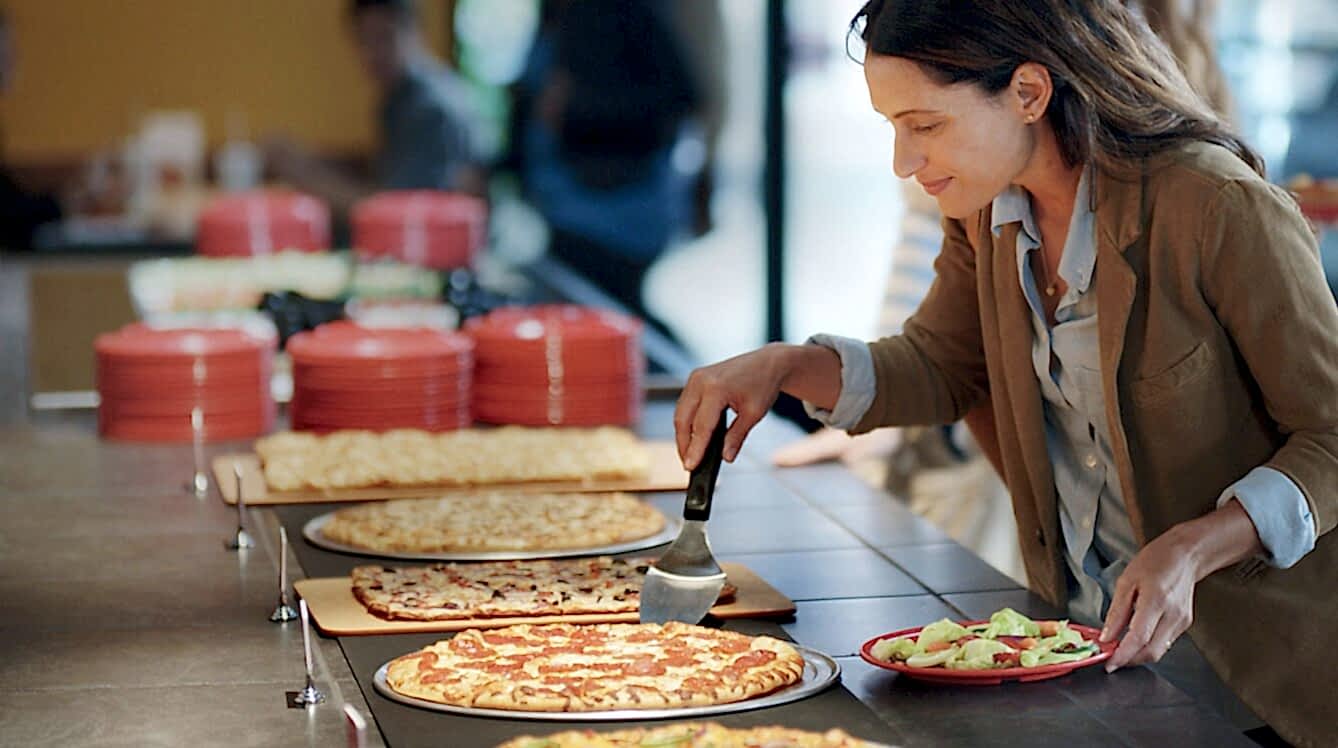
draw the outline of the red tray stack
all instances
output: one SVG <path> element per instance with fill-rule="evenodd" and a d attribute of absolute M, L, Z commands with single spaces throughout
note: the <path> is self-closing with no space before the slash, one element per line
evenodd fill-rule
<path fill-rule="evenodd" d="M 330 212 L 326 205 L 314 197 L 296 192 L 275 190 L 258 190 L 221 196 L 212 200 L 199 215 L 195 244 L 197 254 L 216 257 L 265 255 L 284 250 L 319 251 L 330 249 Z"/>
<path fill-rule="evenodd" d="M 568 305 L 552 305 L 529 307 L 506 307 L 467 322 L 464 329 L 475 341 L 474 409 L 478 420 L 499 424 L 593 426 L 600 425 L 631 425 L 639 419 L 643 401 L 642 385 L 645 365 L 641 345 L 642 322 L 632 317 L 607 310 Z"/>
<path fill-rule="evenodd" d="M 431 190 L 385 191 L 360 202 L 353 209 L 351 218 L 353 246 L 362 258 L 390 257 L 414 265 L 436 269 L 452 269 L 469 266 L 486 241 L 487 209 L 483 200 L 467 195 Z"/>
<path fill-rule="evenodd" d="M 155 329 L 138 323 L 99 336 L 95 342 L 97 385 L 100 397 L 99 434 L 112 439 L 153 442 L 191 442 L 194 437 L 192 414 L 198 408 L 203 439 L 210 442 L 250 438 L 266 433 L 273 428 L 275 409 L 270 387 L 276 338 L 238 329 L 202 328 Z"/>
<path fill-rule="evenodd" d="M 295 429 L 324 432 L 342 429 L 385 430 L 404 427 L 443 432 L 472 424 L 471 395 L 474 344 L 468 337 L 455 332 L 426 328 L 368 328 L 346 321 L 330 323 L 289 338 L 287 349 L 293 364 L 293 394 L 290 406 L 291 427 Z"/>

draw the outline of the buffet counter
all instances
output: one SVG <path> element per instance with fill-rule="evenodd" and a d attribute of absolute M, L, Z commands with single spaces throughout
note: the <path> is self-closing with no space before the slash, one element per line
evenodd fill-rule
<path fill-rule="evenodd" d="M 287 524 L 295 553 L 289 560 L 294 579 L 344 574 L 364 559 L 314 549 L 296 531 L 305 519 L 330 508 L 323 504 L 246 510 L 258 547 L 240 553 L 223 548 L 237 517 L 214 491 L 201 500 L 183 488 L 192 473 L 192 449 L 99 442 L 90 415 L 38 414 L 36 422 L 0 429 L 0 505 L 4 515 L 0 595 L 6 654 L 0 667 L 0 733 L 13 745 L 338 745 L 343 739 L 341 704 L 347 702 L 376 719 L 372 745 L 488 747 L 509 736 L 557 730 L 561 724 L 437 714 L 394 703 L 369 688 L 369 675 L 381 662 L 431 641 L 436 635 L 316 638 L 316 680 L 330 700 L 314 708 L 290 709 L 284 693 L 302 688 L 304 669 L 299 625 L 269 622 L 277 597 L 277 526 Z M 810 728 L 838 726 L 859 736 L 899 745 L 1181 745 L 1251 745 L 1229 723 L 1147 667 L 1109 674 L 1094 666 L 1048 682 L 971 688 L 925 685 L 865 664 L 856 654 L 861 643 L 878 634 L 946 618 L 980 618 L 1005 605 L 1039 618 L 1058 614 L 896 502 L 834 464 L 778 471 L 759 459 L 799 433 L 769 418 L 758 428 L 738 462 L 723 468 L 710 530 L 717 556 L 746 565 L 797 603 L 795 617 L 777 622 L 731 622 L 729 629 L 784 635 L 834 657 L 842 668 L 842 684 L 813 698 L 764 710 L 718 716 L 727 725 L 778 723 Z M 651 402 L 641 430 L 646 438 L 669 438 L 672 401 Z M 671 515 L 681 507 L 681 493 L 652 494 L 652 502 Z M 212 444 L 209 454 L 236 452 L 249 444 Z"/>

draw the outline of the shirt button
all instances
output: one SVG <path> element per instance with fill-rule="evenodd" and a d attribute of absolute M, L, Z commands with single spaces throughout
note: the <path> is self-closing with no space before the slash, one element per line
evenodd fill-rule
<path fill-rule="evenodd" d="M 1085 458 L 1084 463 L 1088 469 L 1095 469 L 1098 464 L 1098 460 L 1096 456 L 1090 454 Z"/>
<path fill-rule="evenodd" d="M 1084 529 L 1090 529 L 1092 526 L 1092 521 L 1091 517 L 1084 517 L 1081 523 Z"/>

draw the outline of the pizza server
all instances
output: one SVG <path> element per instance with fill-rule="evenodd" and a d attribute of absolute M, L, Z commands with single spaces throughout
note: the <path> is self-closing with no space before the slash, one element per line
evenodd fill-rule
<path fill-rule="evenodd" d="M 644 623 L 660 623 L 678 621 L 697 624 L 715 603 L 725 583 L 725 574 L 712 555 L 706 532 L 716 482 L 723 458 L 723 448 L 726 429 L 726 413 L 722 412 L 701 462 L 691 471 L 684 509 L 684 522 L 679 534 L 663 556 L 648 568 L 640 597 L 640 621 Z"/>

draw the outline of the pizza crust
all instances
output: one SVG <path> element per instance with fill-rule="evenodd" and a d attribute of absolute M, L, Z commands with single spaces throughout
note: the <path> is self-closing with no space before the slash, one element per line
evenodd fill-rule
<path fill-rule="evenodd" d="M 716 723 L 693 723 L 689 722 L 602 732 L 591 730 L 573 730 L 545 736 L 522 736 L 500 744 L 495 748 L 639 748 L 646 745 L 670 745 L 674 748 L 756 748 L 761 745 L 770 748 L 868 748 L 873 745 L 837 729 L 819 733 L 778 726 L 762 726 L 742 728 L 728 728 Z"/>

